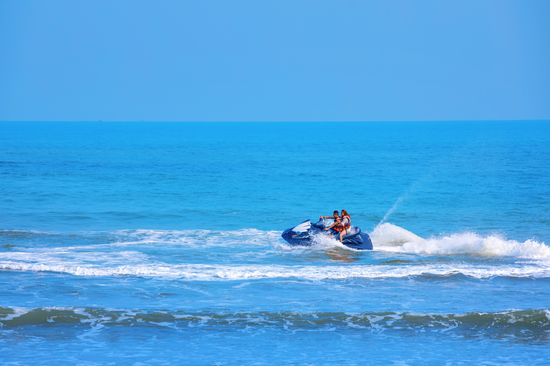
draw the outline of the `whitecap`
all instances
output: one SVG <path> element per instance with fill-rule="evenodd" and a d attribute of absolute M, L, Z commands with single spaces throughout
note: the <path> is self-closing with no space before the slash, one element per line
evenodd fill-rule
<path fill-rule="evenodd" d="M 544 243 L 533 240 L 523 242 L 507 239 L 501 234 L 492 234 L 485 236 L 471 232 L 456 233 L 451 235 L 424 239 L 400 227 L 387 223 L 376 227 L 371 236 L 375 249 L 396 252 L 431 255 L 462 255 L 486 257 L 511 257 L 527 259 L 550 259 L 550 247 Z"/>

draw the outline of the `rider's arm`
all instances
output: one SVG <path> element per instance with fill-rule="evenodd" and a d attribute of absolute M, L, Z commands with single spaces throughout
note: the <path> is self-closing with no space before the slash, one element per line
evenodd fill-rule
<path fill-rule="evenodd" d="M 335 222 L 331 225 L 324 230 L 332 229 L 331 228 L 340 224 L 341 224 L 340 220 L 335 220 Z"/>

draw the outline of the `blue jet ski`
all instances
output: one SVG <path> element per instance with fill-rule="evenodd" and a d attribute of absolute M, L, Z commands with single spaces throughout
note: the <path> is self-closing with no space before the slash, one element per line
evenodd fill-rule
<path fill-rule="evenodd" d="M 330 232 L 335 239 L 338 240 L 338 234 L 333 230 L 325 231 L 324 229 L 332 224 L 335 220 L 321 219 L 316 223 L 311 223 L 309 219 L 296 226 L 283 231 L 282 238 L 292 245 L 305 246 L 312 246 L 313 238 L 318 235 L 326 235 Z M 360 227 L 352 226 L 348 234 L 343 237 L 342 243 L 348 247 L 359 250 L 372 250 L 373 248 L 372 242 L 368 234 L 361 232 Z"/>

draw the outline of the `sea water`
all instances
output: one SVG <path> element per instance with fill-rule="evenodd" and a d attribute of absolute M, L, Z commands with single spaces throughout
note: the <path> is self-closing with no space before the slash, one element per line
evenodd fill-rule
<path fill-rule="evenodd" d="M 0 365 L 175 365 L 336 365 L 446 365 L 550 365 L 550 123 L 544 121 L 487 122 L 255 123 L 0 123 Z M 374 251 L 355 251 L 327 238 L 317 240 L 312 247 L 291 247 L 280 237 L 282 230 L 343 208 L 351 214 L 352 223 L 371 235 Z"/>

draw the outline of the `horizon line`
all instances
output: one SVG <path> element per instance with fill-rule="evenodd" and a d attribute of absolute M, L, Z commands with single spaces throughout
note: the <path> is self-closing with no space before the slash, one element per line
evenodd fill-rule
<path fill-rule="evenodd" d="M 288 120 L 272 121 L 258 121 L 246 120 L 242 121 L 234 120 L 191 121 L 185 120 L 180 121 L 174 120 L 0 120 L 0 123 L 26 123 L 30 122 L 35 123 L 117 123 L 375 123 L 412 122 L 470 122 L 512 122 L 516 121 L 531 122 L 546 122 L 550 121 L 550 118 L 546 119 L 473 119 L 441 120 L 430 119 L 426 120 L 340 120 L 326 120 L 319 121 L 309 120 L 300 120 L 292 121 Z"/>

